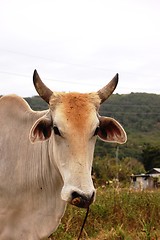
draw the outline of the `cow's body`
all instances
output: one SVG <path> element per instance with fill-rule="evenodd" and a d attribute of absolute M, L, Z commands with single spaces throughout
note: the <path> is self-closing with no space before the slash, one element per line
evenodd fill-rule
<path fill-rule="evenodd" d="M 83 94 L 77 93 L 53 93 L 41 83 L 38 75 L 35 77 L 38 78 L 37 87 L 38 91 L 43 98 L 49 103 L 49 110 L 38 112 L 32 111 L 28 104 L 21 98 L 15 95 L 11 95 L 0 98 L 0 240 L 34 240 L 47 239 L 50 235 L 57 227 L 64 213 L 66 203 L 68 202 L 79 207 L 88 207 L 94 200 L 95 191 L 91 177 L 91 172 L 94 149 L 97 133 L 102 140 L 123 143 L 126 141 L 126 135 L 122 127 L 114 120 L 110 118 L 103 118 L 98 115 L 98 110 L 101 100 L 98 93 Z M 43 92 L 40 88 L 41 84 L 43 88 Z"/>
<path fill-rule="evenodd" d="M 45 239 L 58 225 L 63 214 L 66 203 L 60 197 L 63 184 L 62 179 L 50 155 L 52 146 L 52 137 L 48 141 L 38 142 L 32 145 L 28 137 L 32 126 L 36 120 L 43 116 L 47 112 L 36 112 L 32 111 L 26 102 L 22 99 L 16 96 L 6 96 L 1 98 L 0 103 L 0 157 L 1 155 L 0 164 L 0 240 L 8 240 L 13 239 L 20 240 Z"/>

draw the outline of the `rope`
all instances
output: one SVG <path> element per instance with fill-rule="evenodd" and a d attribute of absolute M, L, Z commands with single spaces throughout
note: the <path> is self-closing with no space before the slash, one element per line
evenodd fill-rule
<path fill-rule="evenodd" d="M 80 240 L 84 227 L 89 213 L 89 208 L 88 206 L 86 213 L 82 226 L 77 240 Z"/>

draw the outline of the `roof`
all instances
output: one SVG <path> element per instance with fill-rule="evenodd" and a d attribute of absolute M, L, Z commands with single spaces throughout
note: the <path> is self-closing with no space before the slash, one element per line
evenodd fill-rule
<path fill-rule="evenodd" d="M 146 173 L 149 174 L 160 174 L 160 168 L 154 168 L 150 170 Z"/>
<path fill-rule="evenodd" d="M 139 174 L 135 174 L 131 175 L 131 178 L 138 177 L 144 177 L 142 178 L 153 176 L 154 174 L 158 174 L 159 176 L 160 172 L 160 168 L 154 168 L 150 170 L 144 174 L 144 173 Z"/>
<path fill-rule="evenodd" d="M 131 175 L 131 178 L 138 177 L 149 177 L 151 175 L 147 174 L 142 174 L 144 173 L 140 174 L 135 174 Z"/>

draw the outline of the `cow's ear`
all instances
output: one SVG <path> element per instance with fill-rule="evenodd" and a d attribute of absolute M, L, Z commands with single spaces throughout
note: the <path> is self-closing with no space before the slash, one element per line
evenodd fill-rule
<path fill-rule="evenodd" d="M 127 140 L 127 136 L 125 131 L 121 125 L 115 119 L 107 117 L 101 117 L 99 118 L 100 122 L 98 133 L 98 135 L 100 139 L 106 142 L 112 142 L 122 144 L 126 142 Z"/>
<path fill-rule="evenodd" d="M 33 143 L 39 141 L 44 141 L 48 139 L 49 138 L 50 138 L 52 131 L 52 120 L 45 115 L 45 116 L 42 117 L 37 120 L 32 127 L 30 131 L 29 137 L 31 142 Z"/>

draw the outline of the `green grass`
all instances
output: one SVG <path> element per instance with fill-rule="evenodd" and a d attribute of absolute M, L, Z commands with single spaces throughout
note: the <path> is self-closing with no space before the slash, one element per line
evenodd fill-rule
<path fill-rule="evenodd" d="M 160 191 L 135 192 L 128 189 L 98 188 L 96 201 L 94 202 L 90 208 L 90 212 L 85 226 L 82 239 L 111 240 L 133 240 L 155 240 L 160 239 Z M 65 215 L 62 220 L 62 222 L 57 230 L 53 235 L 53 239 L 70 240 L 76 240 L 78 236 L 86 211 L 72 206 L 68 206 Z"/>

